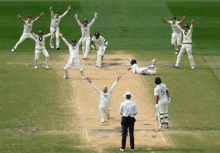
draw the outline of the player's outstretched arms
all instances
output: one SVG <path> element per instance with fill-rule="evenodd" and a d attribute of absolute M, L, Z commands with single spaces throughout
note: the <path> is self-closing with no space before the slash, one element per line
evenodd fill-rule
<path fill-rule="evenodd" d="M 31 33 L 35 38 L 36 39 L 37 39 L 37 35 L 33 33 L 32 29 L 31 31 Z"/>
<path fill-rule="evenodd" d="M 91 78 L 87 77 L 87 81 L 91 84 L 92 82 Z"/>
<path fill-rule="evenodd" d="M 52 11 L 53 9 L 52 5 L 49 9 Z"/>
<path fill-rule="evenodd" d="M 20 14 L 17 15 L 20 20 L 24 23 L 25 22 Z"/>
<path fill-rule="evenodd" d="M 93 19 L 88 25 L 90 27 L 93 25 L 98 16 L 98 12 L 97 14 L 96 11 Z"/>
<path fill-rule="evenodd" d="M 82 40 L 86 34 L 86 32 L 84 32 L 83 35 L 78 42 L 77 45 L 80 45 L 82 41 Z"/>
<path fill-rule="evenodd" d="M 167 23 L 169 22 L 162 17 L 162 21 L 165 21 L 163 22 Z"/>
<path fill-rule="evenodd" d="M 44 14 L 44 12 L 40 12 L 42 13 L 36 18 L 35 18 L 34 22 L 37 22 L 41 16 L 42 17 Z"/>
<path fill-rule="evenodd" d="M 97 18 L 98 17 L 98 13 L 95 12 L 95 13 L 94 17 Z"/>
<path fill-rule="evenodd" d="M 46 35 L 44 35 L 44 38 L 47 38 L 53 34 L 57 32 L 55 31 L 53 32 L 52 32 Z"/>
<path fill-rule="evenodd" d="M 179 23 L 180 24 L 182 24 L 185 19 L 185 14 L 182 19 Z"/>
<path fill-rule="evenodd" d="M 59 35 L 68 47 L 70 46 L 69 42 L 64 38 L 62 33 L 59 33 Z"/>
<path fill-rule="evenodd" d="M 131 67 L 130 67 L 126 70 L 131 70 Z"/>
<path fill-rule="evenodd" d="M 68 11 L 71 10 L 71 6 L 70 6 L 66 9 L 68 10 L 61 15 L 60 14 L 60 18 L 63 18 L 66 14 L 67 16 Z"/>
<path fill-rule="evenodd" d="M 194 26 L 194 20 L 191 20 L 191 22 Z"/>
<path fill-rule="evenodd" d="M 118 76 L 117 81 L 118 82 L 121 78 L 121 76 Z"/>
<path fill-rule="evenodd" d="M 72 9 L 71 6 L 68 6 L 67 10 L 70 11 Z"/>

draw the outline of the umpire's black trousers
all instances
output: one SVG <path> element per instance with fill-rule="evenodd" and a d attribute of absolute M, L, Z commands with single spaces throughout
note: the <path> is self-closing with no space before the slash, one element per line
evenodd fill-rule
<path fill-rule="evenodd" d="M 134 149 L 134 126 L 135 118 L 133 117 L 129 117 L 130 116 L 126 117 L 122 117 L 121 123 L 122 129 L 122 147 L 120 148 L 125 149 L 126 145 L 127 129 L 129 129 L 130 141 L 131 150 L 132 149 Z"/>

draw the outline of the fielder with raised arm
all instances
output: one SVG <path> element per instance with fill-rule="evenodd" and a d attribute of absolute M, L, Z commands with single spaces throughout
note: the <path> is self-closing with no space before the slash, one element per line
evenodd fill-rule
<path fill-rule="evenodd" d="M 96 46 L 97 52 L 97 58 L 96 67 L 101 67 L 101 60 L 105 59 L 104 58 L 104 53 L 106 49 L 107 51 L 107 47 L 108 43 L 105 39 L 105 38 L 102 37 L 99 32 L 96 32 L 94 36 L 92 38 L 91 45 L 92 43 L 91 48 L 94 49 L 95 49 L 95 46 L 93 45 L 94 41 Z"/>
<path fill-rule="evenodd" d="M 52 35 L 54 33 L 50 33 L 46 35 L 43 35 L 43 32 L 41 31 L 38 32 L 38 35 L 34 34 L 32 30 L 31 33 L 35 39 L 36 44 L 35 49 L 35 69 L 37 69 L 39 64 L 38 63 L 39 58 L 41 51 L 45 56 L 46 57 L 44 67 L 47 69 L 49 69 L 48 63 L 49 57 L 48 51 L 46 50 L 45 45 L 45 39 Z M 54 32 L 56 32 L 55 30 Z"/>
<path fill-rule="evenodd" d="M 185 29 L 183 29 L 179 27 L 178 26 L 179 30 L 183 33 L 183 39 L 182 46 L 180 50 L 180 52 L 177 57 L 176 65 L 173 67 L 179 68 L 181 60 L 181 58 L 183 54 L 185 51 L 186 49 L 190 63 L 191 69 L 194 69 L 195 67 L 195 65 L 192 54 L 192 36 L 193 30 L 194 20 L 192 20 L 191 23 L 192 23 L 190 27 L 190 29 L 188 25 L 185 25 L 184 28 Z"/>
<path fill-rule="evenodd" d="M 68 69 L 72 67 L 73 66 L 75 66 L 80 72 L 83 80 L 84 78 L 85 80 L 85 77 L 83 71 L 82 65 L 79 59 L 79 47 L 82 41 L 82 40 L 86 34 L 85 32 L 83 35 L 78 42 L 78 44 L 76 40 L 77 39 L 73 39 L 71 42 L 71 44 L 64 38 L 62 33 L 60 33 L 60 36 L 67 46 L 68 46 L 70 55 L 69 60 L 64 68 L 64 77 L 62 78 L 67 79 L 68 77 Z"/>
<path fill-rule="evenodd" d="M 181 21 L 176 21 L 176 17 L 174 17 L 173 16 L 172 21 L 168 21 L 163 18 L 162 19 L 165 23 L 169 23 L 171 26 L 173 31 L 171 41 L 171 43 L 175 49 L 176 52 L 174 53 L 177 54 L 179 53 L 179 50 L 177 46 L 181 46 L 182 35 L 180 30 L 177 28 L 179 25 L 180 24 L 182 24 L 185 19 L 185 17 L 184 15 Z"/>
<path fill-rule="evenodd" d="M 161 125 L 162 130 L 163 128 L 167 128 L 169 125 L 168 121 L 169 117 L 168 112 L 168 104 L 171 100 L 171 98 L 169 96 L 169 92 L 167 86 L 164 84 L 160 82 L 162 82 L 160 77 L 156 77 L 155 80 L 155 84 L 157 85 L 155 89 L 154 90 L 154 96 L 156 96 L 156 103 L 155 107 L 158 112 L 157 114 L 158 114 L 160 119 Z"/>
<path fill-rule="evenodd" d="M 31 33 L 32 27 L 33 29 L 33 24 L 38 21 L 38 19 L 44 15 L 43 11 L 36 19 L 35 17 L 35 21 L 34 19 L 33 21 L 31 16 L 28 16 L 27 20 L 24 20 L 20 14 L 17 15 L 20 20 L 24 23 L 24 28 L 22 36 L 20 38 L 20 40 L 19 40 L 11 51 L 13 52 L 17 49 L 18 45 L 24 41 L 25 39 L 29 38 L 35 41 L 35 39 Z"/>
<path fill-rule="evenodd" d="M 92 19 L 91 23 L 88 24 L 88 20 L 87 22 L 86 18 L 83 22 L 83 24 L 80 22 L 77 14 L 74 16 L 77 22 L 81 29 L 82 35 L 86 32 L 86 34 L 83 40 L 82 41 L 82 50 L 84 55 L 83 58 L 84 59 L 86 60 L 88 57 L 88 56 L 90 49 L 90 39 L 91 41 L 90 34 L 90 29 L 92 25 L 93 25 L 95 21 L 98 16 L 98 15 L 95 11 L 95 14 L 93 20 Z"/>
<path fill-rule="evenodd" d="M 107 116 L 107 119 L 110 119 L 110 112 L 111 96 L 112 92 L 120 79 L 121 79 L 121 77 L 120 75 L 117 79 L 117 80 L 113 85 L 109 91 L 107 86 L 104 86 L 104 87 L 103 91 L 101 91 L 92 83 L 91 78 L 87 77 L 87 81 L 92 85 L 95 90 L 96 90 L 100 97 L 100 104 L 99 108 L 102 120 L 101 118 L 101 122 L 104 123 L 105 121 L 105 116 Z"/>
<path fill-rule="evenodd" d="M 50 32 L 52 32 L 56 31 L 56 33 L 51 36 L 50 43 L 50 47 L 53 48 L 54 48 L 53 41 L 55 35 L 56 39 L 56 50 L 59 50 L 60 39 L 59 36 L 59 26 L 61 18 L 63 18 L 68 12 L 69 11 L 71 10 L 71 6 L 68 7 L 66 12 L 65 12 L 61 15 L 60 16 L 58 10 L 55 14 L 54 16 L 54 14 L 52 9 L 53 9 L 51 5 L 50 9 L 51 13 L 51 19 Z"/>
<path fill-rule="evenodd" d="M 132 73 L 136 74 L 135 73 L 146 75 L 152 75 L 156 74 L 156 67 L 155 62 L 156 64 L 156 59 L 154 59 L 152 60 L 152 64 L 150 66 L 146 67 L 140 67 L 137 63 L 135 59 L 131 60 L 130 63 L 131 67 L 126 70 L 131 70 L 132 68 Z"/>

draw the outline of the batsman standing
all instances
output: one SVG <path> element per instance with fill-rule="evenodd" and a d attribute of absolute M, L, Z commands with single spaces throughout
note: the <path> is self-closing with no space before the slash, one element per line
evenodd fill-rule
<path fill-rule="evenodd" d="M 55 34 L 56 40 L 56 50 L 59 50 L 60 39 L 59 36 L 59 26 L 61 18 L 62 18 L 71 10 L 71 6 L 68 7 L 66 12 L 65 12 L 61 15 L 60 16 L 58 10 L 55 14 L 54 16 L 54 14 L 52 9 L 53 9 L 51 5 L 50 9 L 51 13 L 51 19 L 50 32 L 52 32 L 56 31 L 56 33 L 52 35 L 51 36 L 50 43 L 50 47 L 53 48 L 54 48 L 53 42 L 54 36 Z"/>
<path fill-rule="evenodd" d="M 88 77 L 87 80 L 93 87 L 96 90 L 100 97 L 100 104 L 99 108 L 101 116 L 101 122 L 103 123 L 105 122 L 105 118 L 107 115 L 107 119 L 110 119 L 110 109 L 111 99 L 111 95 L 114 89 L 118 82 L 121 78 L 121 77 L 120 75 L 117 79 L 117 80 L 110 89 L 109 91 L 107 86 L 104 86 L 104 87 L 103 91 L 101 91 L 92 83 L 91 78 Z"/>
<path fill-rule="evenodd" d="M 190 29 L 188 25 L 185 25 L 184 28 L 185 29 L 183 29 L 179 27 L 178 26 L 179 30 L 183 33 L 183 39 L 182 46 L 180 50 L 180 52 L 177 57 L 176 65 L 173 67 L 179 68 L 181 60 L 181 58 L 183 54 L 185 51 L 186 49 L 190 63 L 191 69 L 194 69 L 195 67 L 195 65 L 192 54 L 192 36 L 193 30 L 194 20 L 192 20 L 191 23 L 192 23 L 190 27 Z"/>
<path fill-rule="evenodd" d="M 157 111 L 157 117 L 158 115 L 161 123 L 161 128 L 164 129 L 162 128 L 167 128 L 169 126 L 168 121 L 169 117 L 168 112 L 168 104 L 171 100 L 169 96 L 169 92 L 167 87 L 166 84 L 160 83 L 162 82 L 160 77 L 156 77 L 155 80 L 155 84 L 157 85 L 155 89 L 154 90 L 154 96 L 156 96 L 156 103 L 155 108 Z"/>
<path fill-rule="evenodd" d="M 168 21 L 163 18 L 162 19 L 165 23 L 169 23 L 171 26 L 173 31 L 171 40 L 171 44 L 172 44 L 176 51 L 175 54 L 178 54 L 179 52 L 179 48 L 178 50 L 177 46 L 181 46 L 182 35 L 181 32 L 177 27 L 179 27 L 179 24 L 182 24 L 185 19 L 185 17 L 184 15 L 181 21 L 177 21 L 175 16 L 174 18 L 173 16 L 172 21 Z"/>
<path fill-rule="evenodd" d="M 85 19 L 83 22 L 83 24 L 80 22 L 77 14 L 74 16 L 77 22 L 81 29 L 82 35 L 86 32 L 86 35 L 82 41 L 82 50 L 84 55 L 83 58 L 84 59 L 86 60 L 88 57 L 88 56 L 90 49 L 90 40 L 91 42 L 90 33 L 90 29 L 92 25 L 93 25 L 95 21 L 98 16 L 98 15 L 95 11 L 95 14 L 93 20 L 92 19 L 91 23 L 88 24 L 88 21 Z"/>
<path fill-rule="evenodd" d="M 14 52 L 17 48 L 20 43 L 22 43 L 25 39 L 29 38 L 35 41 L 35 39 L 33 35 L 31 33 L 32 27 L 33 29 L 33 24 L 39 20 L 39 18 L 43 16 L 44 15 L 43 11 L 36 19 L 35 17 L 35 21 L 34 19 L 33 21 L 31 16 L 28 16 L 27 20 L 24 20 L 20 14 L 17 15 L 20 20 L 24 23 L 24 28 L 22 36 L 20 38 L 20 40 L 19 40 L 11 51 Z"/>

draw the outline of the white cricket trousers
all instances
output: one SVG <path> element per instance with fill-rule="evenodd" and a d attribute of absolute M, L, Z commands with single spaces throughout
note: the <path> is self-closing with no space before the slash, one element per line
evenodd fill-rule
<path fill-rule="evenodd" d="M 172 45 L 176 47 L 177 46 L 181 46 L 182 34 L 183 33 L 172 33 L 171 42 Z"/>
<path fill-rule="evenodd" d="M 192 54 L 192 45 L 190 44 L 182 44 L 182 46 L 179 53 L 177 57 L 176 66 L 180 66 L 181 59 L 183 54 L 185 51 L 186 49 L 187 52 L 191 67 L 194 67 L 195 63 L 194 65 L 194 62 Z"/>
<path fill-rule="evenodd" d="M 35 41 L 35 40 L 34 36 L 30 33 L 23 33 L 19 40 L 14 47 L 15 50 L 21 42 L 22 43 L 25 39 L 29 38 Z"/>
<path fill-rule="evenodd" d="M 53 40 L 55 36 L 56 38 L 56 48 L 59 48 L 60 41 L 59 32 L 59 27 L 50 27 L 50 31 L 51 33 L 55 31 L 57 32 L 55 34 L 54 32 L 51 36 L 50 41 L 50 45 L 53 45 Z"/>
<path fill-rule="evenodd" d="M 159 106 L 158 111 L 161 122 L 161 123 L 165 123 L 163 122 L 168 123 L 169 116 L 168 113 L 168 101 L 165 101 L 159 100 L 158 105 Z"/>
<path fill-rule="evenodd" d="M 82 41 L 82 49 L 84 56 L 83 58 L 87 59 L 88 57 L 88 56 L 90 49 L 90 39 L 92 38 L 88 37 L 84 37 Z"/>
<path fill-rule="evenodd" d="M 64 70 L 68 70 L 70 68 L 74 66 L 80 71 L 84 71 L 83 70 L 80 60 L 78 58 L 76 59 L 70 58 L 68 62 L 64 68 Z"/>
<path fill-rule="evenodd" d="M 105 52 L 104 47 L 105 46 L 95 46 L 98 48 L 97 53 L 97 57 L 96 66 L 101 67 L 101 59 L 104 54 L 104 50 Z"/>
<path fill-rule="evenodd" d="M 106 118 L 104 117 L 110 115 L 110 108 L 102 105 L 100 105 L 99 108 L 101 116 L 101 118 Z"/>
<path fill-rule="evenodd" d="M 48 57 L 49 59 L 49 54 L 47 50 L 45 49 L 36 49 L 35 52 L 35 60 L 39 60 L 39 57 L 41 53 L 43 53 L 47 59 Z"/>

